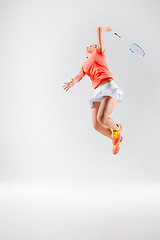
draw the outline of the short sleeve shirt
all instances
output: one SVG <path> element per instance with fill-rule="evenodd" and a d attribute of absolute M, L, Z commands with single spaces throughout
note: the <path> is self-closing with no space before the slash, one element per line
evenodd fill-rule
<path fill-rule="evenodd" d="M 112 78 L 113 80 L 113 76 L 112 74 L 109 70 L 107 65 L 105 53 L 104 54 L 105 50 L 103 52 L 96 48 L 96 51 L 88 58 L 83 62 L 82 67 L 85 74 L 89 76 L 92 82 L 92 85 L 94 89 L 95 89 L 100 82 L 107 78 Z"/>

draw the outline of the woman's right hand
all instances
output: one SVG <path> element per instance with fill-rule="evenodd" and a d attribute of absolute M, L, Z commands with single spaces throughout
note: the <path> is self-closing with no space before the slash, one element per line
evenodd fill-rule
<path fill-rule="evenodd" d="M 108 26 L 102 26 L 101 24 L 100 28 L 101 30 L 110 32 L 114 30 L 110 27 Z"/>
<path fill-rule="evenodd" d="M 69 89 L 70 88 L 73 86 L 73 77 L 71 82 L 67 82 L 63 83 L 66 85 L 63 85 L 64 90 L 66 90 L 66 93 Z"/>

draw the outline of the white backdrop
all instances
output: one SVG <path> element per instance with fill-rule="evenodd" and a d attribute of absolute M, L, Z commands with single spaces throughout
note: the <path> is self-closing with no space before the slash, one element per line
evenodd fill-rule
<path fill-rule="evenodd" d="M 49 184 L 65 184 L 80 183 L 83 187 L 87 184 L 111 184 L 117 182 L 127 182 L 148 184 L 148 182 L 158 184 L 160 179 L 159 170 L 160 166 L 159 155 L 159 124 L 160 120 L 159 103 L 160 99 L 159 92 L 160 85 L 159 50 L 160 35 L 159 30 L 159 9 L 160 5 L 158 1 L 130 1 L 126 0 L 98 1 L 44 1 L 0 1 L 0 8 L 0 90 L 0 142 L 1 146 L 0 157 L 0 181 L 2 189 L 5 189 L 5 184 L 22 184 L 22 190 L 24 184 L 42 183 Z M 144 48 L 146 54 L 144 58 L 139 58 L 130 52 L 127 46 L 122 40 L 108 32 L 103 32 L 103 38 L 107 63 L 116 83 L 124 90 L 123 103 L 118 103 L 111 116 L 117 123 L 122 123 L 124 140 L 120 147 L 120 151 L 115 157 L 112 153 L 112 141 L 93 129 L 91 110 L 89 106 L 88 99 L 92 97 L 93 91 L 90 78 L 86 76 L 72 88 L 65 92 L 62 87 L 65 82 L 69 81 L 77 75 L 83 62 L 86 58 L 86 47 L 91 44 L 96 44 L 96 30 L 99 25 L 108 25 L 131 42 L 135 42 Z M 5 203 L 6 195 L 1 191 Z M 154 236 L 158 239 L 158 233 Z"/>

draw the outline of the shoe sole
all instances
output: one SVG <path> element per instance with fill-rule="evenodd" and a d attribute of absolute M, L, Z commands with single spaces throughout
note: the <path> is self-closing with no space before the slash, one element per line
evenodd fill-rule
<path fill-rule="evenodd" d="M 123 136 L 121 135 L 120 143 L 121 142 L 123 141 Z"/>

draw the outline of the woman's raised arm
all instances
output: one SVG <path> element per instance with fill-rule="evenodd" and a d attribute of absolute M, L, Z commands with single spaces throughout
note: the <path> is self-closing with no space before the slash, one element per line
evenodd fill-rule
<path fill-rule="evenodd" d="M 114 30 L 108 26 L 99 26 L 97 29 L 97 47 L 100 51 L 104 51 L 105 49 L 104 50 L 103 35 L 103 31 L 108 31 L 109 32 Z"/>

